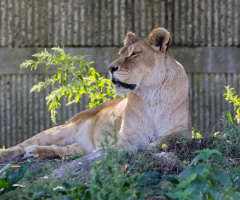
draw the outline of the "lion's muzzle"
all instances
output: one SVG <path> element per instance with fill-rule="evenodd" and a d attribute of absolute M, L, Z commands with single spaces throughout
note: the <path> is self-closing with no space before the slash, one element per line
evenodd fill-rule
<path fill-rule="evenodd" d="M 120 88 L 133 90 L 136 86 L 136 84 L 127 84 L 120 81 L 113 77 L 112 79 L 112 83 L 117 87 L 121 87 Z"/>

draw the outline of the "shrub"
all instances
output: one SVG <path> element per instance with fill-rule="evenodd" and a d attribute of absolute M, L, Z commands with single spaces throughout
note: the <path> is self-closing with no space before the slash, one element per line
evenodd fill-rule
<path fill-rule="evenodd" d="M 222 157 L 220 152 L 214 149 L 214 150 L 205 149 L 196 151 L 193 153 L 199 153 L 192 161 L 187 169 L 183 170 L 178 176 L 182 182 L 175 184 L 175 188 L 170 192 L 164 195 L 169 199 L 200 199 L 198 200 L 205 199 L 219 200 L 230 199 L 240 199 L 240 194 L 236 191 L 236 187 L 239 187 L 239 175 L 232 177 L 226 172 L 221 168 L 219 164 L 223 164 L 229 166 L 226 160 Z"/>
<path fill-rule="evenodd" d="M 237 120 L 237 123 L 240 123 L 240 97 L 239 99 L 238 95 L 234 95 L 235 91 L 234 93 L 234 88 L 231 88 L 230 90 L 229 86 L 225 86 L 225 87 L 227 91 L 224 95 L 225 97 L 226 95 L 226 101 L 230 102 L 228 103 L 233 103 L 234 107 L 235 112 L 236 110 L 235 120 Z"/>
<path fill-rule="evenodd" d="M 60 104 L 60 99 L 64 96 L 68 97 L 68 101 L 67 105 L 78 102 L 83 94 L 88 94 L 90 101 L 89 105 L 86 107 L 93 107 L 98 105 L 103 102 L 110 100 L 110 98 L 115 98 L 115 93 L 113 85 L 110 80 L 102 77 L 96 72 L 94 68 L 90 66 L 93 62 L 88 62 L 84 61 L 84 56 L 79 55 L 75 56 L 68 55 L 62 48 L 58 47 L 52 48 L 52 52 L 48 52 L 46 49 L 40 53 L 35 54 L 32 56 L 37 58 L 37 61 L 29 60 L 24 62 L 19 66 L 22 68 L 30 68 L 35 70 L 40 64 L 44 64 L 46 67 L 46 71 L 49 67 L 56 68 L 57 72 L 49 78 L 45 78 L 45 81 L 39 83 L 31 88 L 31 92 L 37 90 L 40 92 L 42 88 L 47 88 L 50 84 L 55 85 L 56 88 L 46 97 L 47 103 L 51 112 L 51 119 L 56 125 L 56 119 L 57 109 Z M 60 85 L 58 88 L 55 83 L 59 83 Z M 102 92 L 105 86 L 106 92 Z"/>

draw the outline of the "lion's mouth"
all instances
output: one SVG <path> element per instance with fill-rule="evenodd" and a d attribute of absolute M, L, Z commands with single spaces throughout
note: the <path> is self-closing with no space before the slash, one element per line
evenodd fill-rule
<path fill-rule="evenodd" d="M 125 89 L 129 89 L 133 90 L 136 86 L 136 84 L 127 84 L 120 81 L 115 78 L 112 78 L 112 82 L 116 87 L 120 87 Z"/>

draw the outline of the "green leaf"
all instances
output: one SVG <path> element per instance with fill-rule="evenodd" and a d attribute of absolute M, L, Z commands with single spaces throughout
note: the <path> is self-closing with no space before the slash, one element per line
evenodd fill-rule
<path fill-rule="evenodd" d="M 76 103 L 79 102 L 80 96 L 81 95 L 77 95 L 75 99 Z"/>
<path fill-rule="evenodd" d="M 213 161 L 225 164 L 229 167 L 230 167 L 229 163 L 227 162 L 225 158 L 218 154 L 216 154 L 212 156 Z"/>
<path fill-rule="evenodd" d="M 89 73 L 89 69 L 88 66 L 85 66 L 84 70 L 88 73 Z"/>
<path fill-rule="evenodd" d="M 198 157 L 198 160 L 199 160 L 199 158 L 201 158 L 205 162 L 210 159 L 209 159 L 211 157 L 212 154 L 218 154 L 218 155 L 221 155 L 221 153 L 217 150 L 216 149 L 213 149 L 211 150 L 207 148 L 207 149 L 204 149 L 204 150 L 197 150 L 193 152 L 196 154 L 196 153 L 199 153 L 200 157 L 197 156 L 195 158 Z M 192 165 L 193 163 L 197 161 L 194 161 L 195 159 L 194 158 L 190 165 Z M 193 162 L 194 161 L 194 162 Z"/>
<path fill-rule="evenodd" d="M 36 85 L 32 87 L 30 91 L 30 93 L 36 90 L 38 90 L 39 86 L 40 85 Z"/>
<path fill-rule="evenodd" d="M 57 109 L 58 107 L 58 101 L 54 101 L 54 104 Z"/>
<path fill-rule="evenodd" d="M 217 169 L 216 169 L 212 171 L 211 170 L 210 174 L 213 179 L 221 183 L 225 188 L 229 188 L 232 187 L 232 183 L 231 178 L 229 174 L 224 172 L 224 171 Z"/>
<path fill-rule="evenodd" d="M 85 92 L 87 93 L 87 88 L 85 84 L 83 87 Z"/>
<path fill-rule="evenodd" d="M 20 168 L 15 169 L 13 170 L 7 171 L 6 177 L 7 175 L 7 180 L 10 181 L 11 184 L 14 184 L 15 183 L 22 178 L 25 173 L 30 166 L 31 164 L 31 162 L 30 162 L 26 161 L 28 162 L 23 163 Z"/>
<path fill-rule="evenodd" d="M 81 74 L 77 75 L 77 77 L 81 80 L 83 80 L 83 78 Z"/>
<path fill-rule="evenodd" d="M 49 105 L 49 109 L 50 111 L 53 107 L 52 101 Z"/>
<path fill-rule="evenodd" d="M 170 192 L 165 194 L 165 196 L 170 198 L 171 199 L 175 199 L 184 200 L 186 199 L 191 200 L 189 199 L 193 200 L 191 199 L 197 200 L 201 200 L 200 196 L 198 195 L 192 195 L 194 189 L 190 188 L 188 188 L 182 191 L 172 192 L 172 193 Z"/>
<path fill-rule="evenodd" d="M 95 77 L 96 81 L 99 81 L 99 79 L 97 75 L 95 73 Z"/>
<path fill-rule="evenodd" d="M 202 159 L 202 155 L 200 154 L 196 156 L 191 162 L 189 166 L 192 166 L 195 162 L 203 160 Z"/>
<path fill-rule="evenodd" d="M 228 121 L 232 126 L 233 122 L 232 116 L 230 112 L 231 111 L 227 111 L 227 117 Z"/>
<path fill-rule="evenodd" d="M 195 179 L 196 179 L 197 175 L 197 173 L 195 173 L 191 175 L 188 179 L 184 180 L 177 185 L 176 188 L 181 189 L 179 188 L 184 188 L 188 185 Z"/>
<path fill-rule="evenodd" d="M 2 188 L 7 189 L 9 187 L 10 181 L 6 180 L 0 179 L 0 191 Z"/>
<path fill-rule="evenodd" d="M 169 181 L 174 185 L 178 184 L 179 182 L 180 181 L 176 178 L 171 176 L 167 176 L 163 175 L 162 177 L 161 175 L 161 181 L 165 180 Z"/>
<path fill-rule="evenodd" d="M 101 164 L 101 162 L 96 162 L 98 163 L 94 163 L 94 168 L 98 168 Z"/>
<path fill-rule="evenodd" d="M 212 189 L 212 187 L 208 180 L 204 177 L 205 178 L 198 178 L 191 182 L 191 185 L 190 183 L 189 188 L 192 188 L 193 189 L 193 193 L 198 194 L 202 196 L 208 192 Z"/>
<path fill-rule="evenodd" d="M 178 175 L 178 178 L 187 178 L 191 176 L 191 175 L 195 173 L 201 176 L 203 176 L 205 172 L 211 168 L 211 163 L 200 163 L 202 164 L 198 164 L 197 166 L 185 169 Z"/>
<path fill-rule="evenodd" d="M 0 174 L 4 172 L 5 171 L 6 171 L 12 167 L 10 166 L 14 165 L 12 163 L 8 163 L 7 165 L 3 167 L 0 171 Z"/>
<path fill-rule="evenodd" d="M 161 181 L 161 177 L 160 173 L 151 171 L 150 172 L 146 172 L 142 174 L 142 176 L 138 182 L 138 184 L 136 184 L 140 187 L 147 186 L 152 186 L 156 185 Z"/>
<path fill-rule="evenodd" d="M 39 93 L 41 90 L 41 86 L 39 86 L 38 91 Z"/>
<path fill-rule="evenodd" d="M 195 170 L 192 168 L 189 168 L 185 169 L 176 177 L 186 179 L 192 175 L 193 173 L 194 175 Z"/>
<path fill-rule="evenodd" d="M 57 73 L 58 80 L 61 76 L 62 72 L 61 68 L 59 71 L 58 69 L 58 75 Z"/>

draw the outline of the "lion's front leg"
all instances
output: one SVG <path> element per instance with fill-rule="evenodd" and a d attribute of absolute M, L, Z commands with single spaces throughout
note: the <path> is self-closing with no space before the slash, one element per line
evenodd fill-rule
<path fill-rule="evenodd" d="M 41 160 L 41 159 L 50 158 L 55 156 L 58 155 L 62 156 L 63 155 L 73 155 L 78 153 L 82 153 L 84 154 L 86 153 L 84 149 L 77 143 L 73 143 L 73 144 L 66 146 L 56 146 L 58 145 L 43 146 L 33 145 L 26 148 L 25 149 L 25 158 L 33 157 Z"/>
<path fill-rule="evenodd" d="M 71 143 L 74 141 L 76 128 L 74 126 L 68 125 L 61 125 L 63 126 L 54 127 L 50 129 L 44 131 L 21 143 L 17 145 L 4 150 L 0 150 L 0 162 L 9 161 L 13 160 L 24 154 L 26 149 L 29 147 L 33 146 L 36 148 L 44 147 L 44 149 L 48 149 L 47 146 L 54 145 L 64 145 L 67 143 Z M 70 133 L 67 138 L 66 138 L 65 134 Z M 49 155 L 51 150 L 54 152 L 51 147 L 49 150 Z M 42 151 L 45 152 L 47 151 Z"/>
<path fill-rule="evenodd" d="M 0 150 L 0 162 L 9 161 L 13 160 L 19 156 L 23 155 L 24 153 L 23 149 L 19 147 L 15 147 L 13 148 L 2 150 Z"/>

